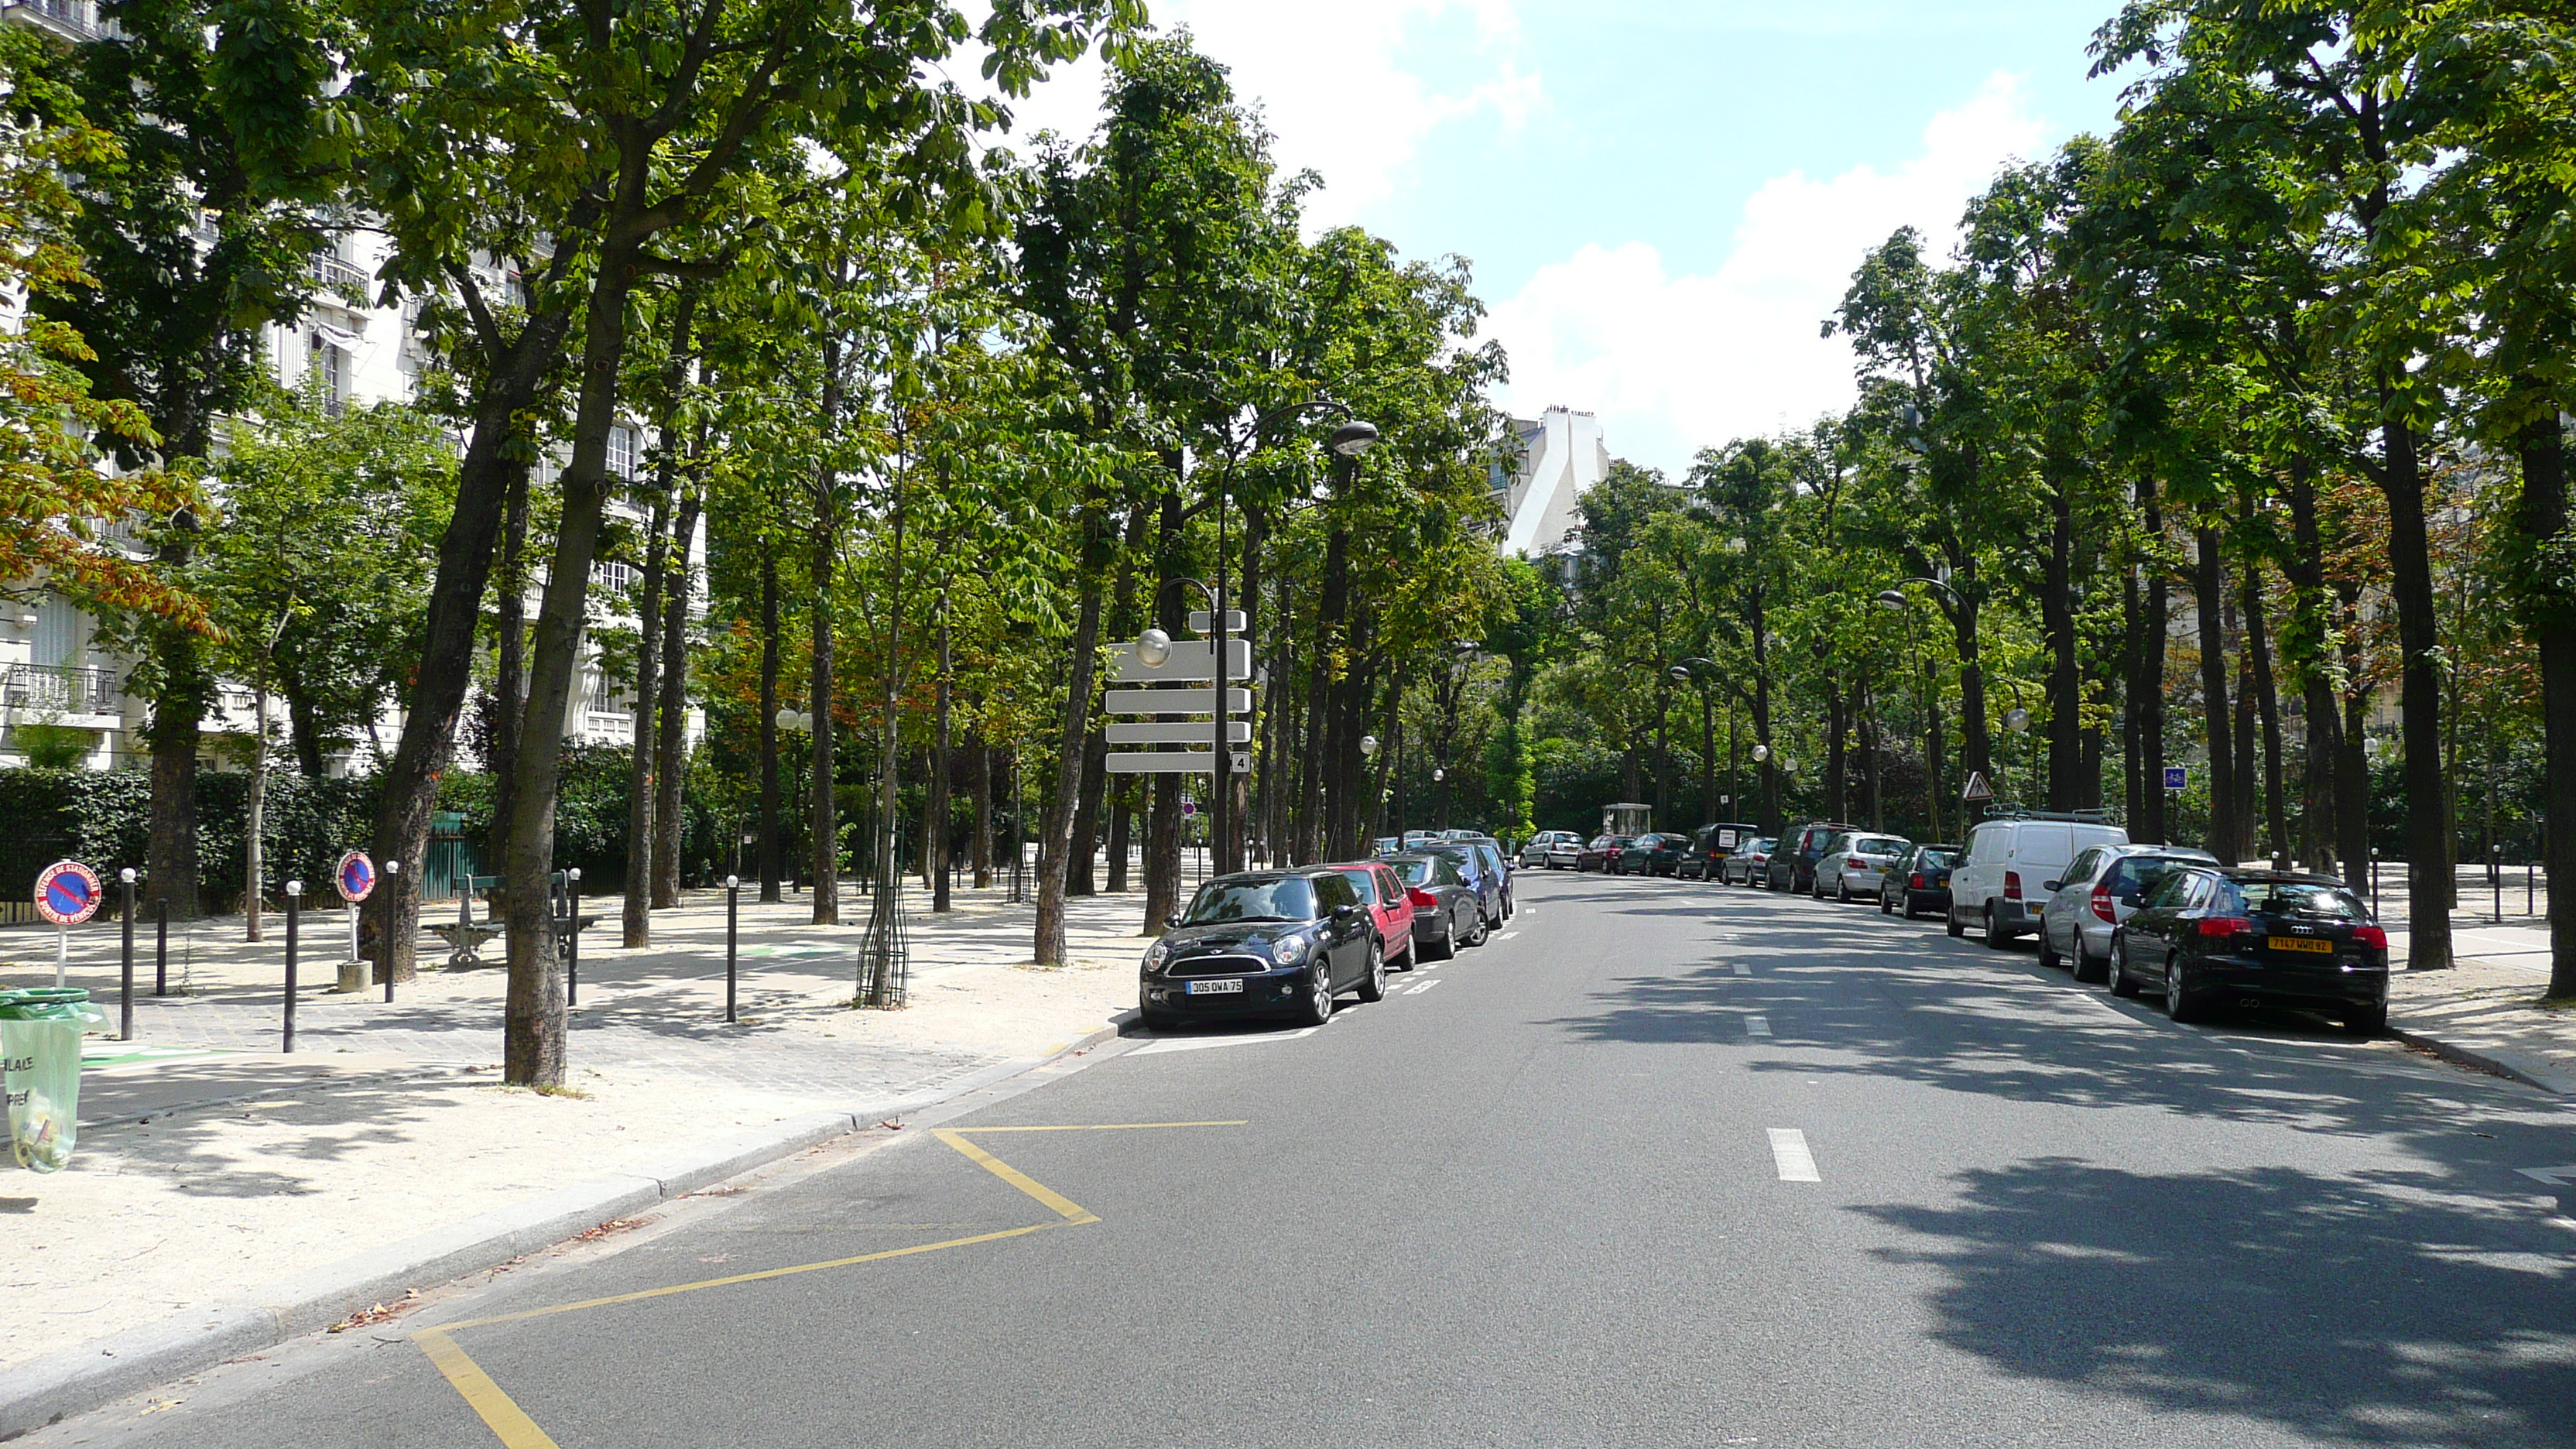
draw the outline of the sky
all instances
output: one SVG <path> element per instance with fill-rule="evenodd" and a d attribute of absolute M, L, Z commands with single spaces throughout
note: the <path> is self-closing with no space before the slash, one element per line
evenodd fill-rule
<path fill-rule="evenodd" d="M 1917 227 L 1946 252 L 1964 204 L 2001 168 L 2112 124 L 2119 82 L 2087 79 L 2087 43 L 2116 0 L 1300 0 L 1151 0 L 1157 28 L 1187 27 L 1269 125 L 1283 169 L 1313 168 L 1326 183 L 1307 203 L 1309 228 L 1361 224 L 1415 257 L 1464 256 L 1512 369 L 1495 402 L 1522 417 L 1554 404 L 1599 414 L 1612 454 L 1679 476 L 1699 448 L 1806 424 L 1854 395 L 1849 345 L 1818 334 L 1863 253 L 1903 224 Z M 1016 131 L 1088 134 L 1097 119 L 1102 70 L 1091 61 L 1061 71 L 1018 108 Z"/>

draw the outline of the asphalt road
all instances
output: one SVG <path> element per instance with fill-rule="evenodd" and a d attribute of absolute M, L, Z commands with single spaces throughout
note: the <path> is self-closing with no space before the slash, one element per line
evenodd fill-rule
<path fill-rule="evenodd" d="M 1240 1446 L 2576 1444 L 2576 1225 L 2532 1170 L 2576 1164 L 2571 1112 L 2543 1094 L 2283 1013 L 2186 1028 L 2038 967 L 2029 942 L 2002 953 L 1854 908 L 1696 883 L 1528 874 L 1502 936 L 1309 1033 L 1126 1042 L 942 1124 L 919 1120 L 566 1256 L 443 1295 L 398 1321 L 299 1344 L 26 1441 L 276 1449 L 415 1446 Z"/>

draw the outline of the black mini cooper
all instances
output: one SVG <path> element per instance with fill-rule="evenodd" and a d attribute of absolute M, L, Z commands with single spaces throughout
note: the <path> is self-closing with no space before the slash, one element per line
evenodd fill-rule
<path fill-rule="evenodd" d="M 1247 872 L 1210 879 L 1144 955 L 1140 975 L 1140 1014 L 1149 1028 L 1187 1021 L 1284 1014 L 1308 1025 L 1330 1019 L 1336 994 L 1353 989 L 1364 1003 L 1383 999 L 1386 981 L 1384 951 L 1368 911 L 1345 876 L 1329 868 Z"/>

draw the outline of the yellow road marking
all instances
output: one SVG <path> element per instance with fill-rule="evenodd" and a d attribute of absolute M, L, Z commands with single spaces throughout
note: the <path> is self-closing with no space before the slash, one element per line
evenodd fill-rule
<path fill-rule="evenodd" d="M 934 1136 L 1002 1180 L 1059 1214 L 1061 1222 L 1036 1224 L 926 1244 L 768 1270 L 763 1270 L 425 1327 L 409 1334 L 507 1449 L 560 1449 L 450 1337 L 457 1331 L 653 1299 L 710 1288 L 767 1280 L 1024 1236 L 1058 1227 L 1098 1223 L 1096 1216 L 965 1140 L 963 1133 L 1109 1130 L 1248 1125 L 1246 1120 L 1225 1121 L 935 1129 Z"/>
<path fill-rule="evenodd" d="M 1041 1223 L 967 1237 L 794 1266 L 751 1272 L 439 1325 L 421 1333 L 446 1332 L 524 1320 L 587 1309 L 641 1301 L 717 1287 L 784 1277 L 1017 1237 L 1066 1225 L 1058 1223 Z"/>
<path fill-rule="evenodd" d="M 937 1128 L 933 1135 L 997 1177 L 1059 1214 L 1069 1226 L 1099 1222 L 1097 1216 L 968 1142 L 958 1131 Z"/>
<path fill-rule="evenodd" d="M 554 1440 L 546 1434 L 440 1329 L 423 1329 L 411 1335 L 435 1365 L 507 1449 L 559 1449 Z"/>

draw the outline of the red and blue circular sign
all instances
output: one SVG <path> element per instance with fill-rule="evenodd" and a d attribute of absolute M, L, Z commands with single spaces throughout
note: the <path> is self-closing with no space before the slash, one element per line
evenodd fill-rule
<path fill-rule="evenodd" d="M 353 904 L 365 901 L 377 883 L 377 873 L 370 857 L 364 851 L 352 850 L 342 855 L 335 872 L 335 884 L 343 900 Z"/>
<path fill-rule="evenodd" d="M 47 921 L 58 926 L 82 924 L 94 915 L 102 901 L 103 893 L 98 876 L 89 867 L 76 861 L 64 860 L 47 867 L 38 877 L 35 888 L 35 904 L 39 914 Z"/>

